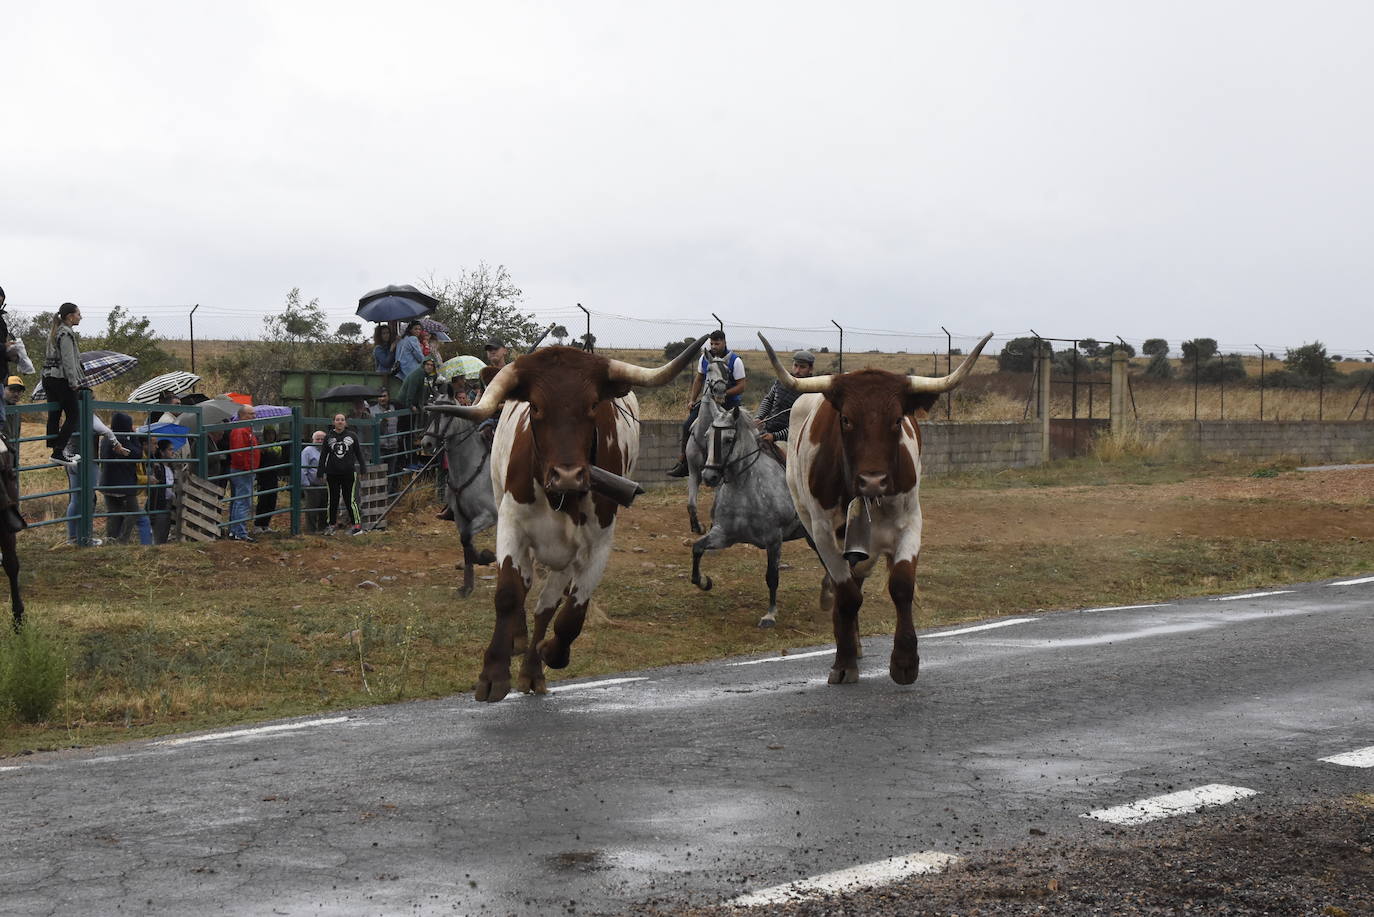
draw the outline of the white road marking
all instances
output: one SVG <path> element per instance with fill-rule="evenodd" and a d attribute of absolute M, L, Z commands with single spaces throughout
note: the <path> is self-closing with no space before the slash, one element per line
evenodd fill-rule
<path fill-rule="evenodd" d="M 175 738 L 151 743 L 157 746 L 177 746 L 194 743 L 298 730 L 347 722 L 350 717 L 343 716 L 309 721 L 280 724 L 216 733 Z"/>
<path fill-rule="evenodd" d="M 1330 587 L 1339 586 L 1361 585 L 1362 584 L 1374 583 L 1374 576 L 1366 577 L 1343 581 L 1325 584 Z"/>
<path fill-rule="evenodd" d="M 1037 619 L 1027 618 L 1013 618 L 981 625 L 972 626 L 959 629 L 921 636 L 920 641 L 960 635 L 989 630 L 1035 621 Z"/>
<path fill-rule="evenodd" d="M 1367 768 L 1374 767 L 1374 745 L 1357 750 L 1319 759 L 1323 762 L 1345 766 Z"/>
<path fill-rule="evenodd" d="M 1081 816 L 1120 825 L 1137 825 L 1172 816 L 1195 812 L 1203 808 L 1220 805 L 1258 794 L 1256 790 L 1219 784 L 1212 784 L 1196 788 L 1144 799 L 1128 804 L 1092 811 Z"/>
<path fill-rule="evenodd" d="M 791 653 L 784 655 L 766 657 L 766 658 L 743 661 L 727 664 L 732 667 L 755 665 L 759 664 L 809 658 L 831 654 L 835 652 L 833 646 L 832 648 L 802 653 Z"/>
<path fill-rule="evenodd" d="M 598 681 L 552 686 L 548 688 L 549 693 L 583 689 L 600 688 L 647 680 L 647 677 L 626 677 L 606 679 Z"/>
<path fill-rule="evenodd" d="M 745 894 L 726 902 L 726 906 L 751 907 L 785 903 L 816 895 L 868 888 L 891 883 L 912 876 L 939 872 L 958 860 L 957 856 L 937 851 L 924 851 L 845 869 Z"/>
<path fill-rule="evenodd" d="M 20 767 L 16 766 L 4 766 L 0 768 L 0 772 L 17 771 L 21 769 Z"/>
<path fill-rule="evenodd" d="M 1247 599 L 1294 593 L 1296 590 L 1277 590 L 1273 591 L 1261 592 L 1246 594 L 1220 597 L 1213 599 L 1216 601 L 1230 601 Z"/>
<path fill-rule="evenodd" d="M 1096 608 L 1082 609 L 1077 613 L 1093 613 L 1115 611 L 1133 610 L 1165 607 L 1169 607 L 1174 603 L 1157 603 L 1155 604 L 1147 604 L 1123 606 L 1102 607 Z"/>

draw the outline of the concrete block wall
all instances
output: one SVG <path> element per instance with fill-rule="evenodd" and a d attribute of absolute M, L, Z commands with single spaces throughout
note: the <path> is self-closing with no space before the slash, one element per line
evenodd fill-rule
<path fill-rule="evenodd" d="M 921 423 L 923 462 L 923 474 L 938 474 L 996 470 L 1037 465 L 1042 462 L 1042 445 L 1041 426 L 1038 422 L 990 422 L 968 423 L 928 421 Z"/>
<path fill-rule="evenodd" d="M 681 421 L 663 420 L 643 420 L 640 424 L 640 445 L 635 480 L 642 484 L 654 484 L 682 480 L 670 477 L 665 473 L 677 460 L 680 449 Z"/>
<path fill-rule="evenodd" d="M 1165 440 L 1195 449 L 1200 455 L 1249 459 L 1264 461 L 1286 456 L 1293 456 L 1305 461 L 1327 463 L 1344 463 L 1374 460 L 1374 421 L 1213 421 L 1163 421 L 1140 423 L 1139 428 L 1146 439 Z"/>

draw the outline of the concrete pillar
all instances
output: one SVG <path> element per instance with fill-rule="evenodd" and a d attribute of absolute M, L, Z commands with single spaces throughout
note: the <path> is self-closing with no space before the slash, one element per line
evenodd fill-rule
<path fill-rule="evenodd" d="M 1110 383 L 1110 428 L 1113 436 L 1120 436 L 1126 428 L 1127 412 L 1127 378 L 1128 358 L 1123 349 L 1118 348 L 1112 352 Z"/>
<path fill-rule="evenodd" d="M 1053 364 L 1053 352 L 1049 342 L 1044 342 L 1039 364 L 1039 385 L 1037 397 L 1037 412 L 1041 425 L 1041 463 L 1049 463 L 1051 455 L 1050 426 L 1050 405 Z"/>

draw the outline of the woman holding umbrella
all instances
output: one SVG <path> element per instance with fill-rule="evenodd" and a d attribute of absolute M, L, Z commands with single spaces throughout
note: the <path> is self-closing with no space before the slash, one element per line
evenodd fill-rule
<path fill-rule="evenodd" d="M 75 463 L 81 456 L 73 454 L 64 455 L 64 450 L 78 422 L 77 392 L 86 386 L 85 375 L 81 365 L 78 339 L 74 328 L 81 320 L 81 312 L 76 304 L 68 302 L 61 305 L 50 329 L 42 372 L 43 386 L 48 396 L 56 405 L 48 414 L 47 427 L 48 443 L 53 461 L 65 466 Z"/>
<path fill-rule="evenodd" d="M 326 535 L 333 535 L 336 530 L 340 500 L 345 498 L 352 522 L 352 535 L 362 534 L 361 517 L 357 496 L 357 478 L 365 468 L 359 437 L 347 424 L 347 417 L 342 413 L 336 413 L 333 418 L 332 428 L 326 432 L 324 444 L 321 448 L 321 460 L 320 469 L 325 477 L 328 493 L 328 509 Z"/>
<path fill-rule="evenodd" d="M 389 374 L 393 371 L 396 360 L 396 344 L 393 327 L 389 324 L 379 324 L 374 332 L 374 347 L 373 354 L 375 372 Z"/>
<path fill-rule="evenodd" d="M 408 324 L 404 335 L 398 343 L 396 348 L 395 373 L 400 379 L 404 380 L 414 371 L 419 368 L 425 357 L 419 333 L 422 329 L 421 323 L 417 320 Z"/>

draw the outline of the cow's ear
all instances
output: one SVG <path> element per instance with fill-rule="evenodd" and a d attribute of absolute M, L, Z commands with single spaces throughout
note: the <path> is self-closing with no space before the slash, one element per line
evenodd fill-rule
<path fill-rule="evenodd" d="M 824 399 L 838 412 L 842 410 L 842 402 L 841 391 L 833 387 L 822 392 Z"/>
<path fill-rule="evenodd" d="M 632 389 L 632 383 L 625 380 L 608 380 L 603 387 L 603 398 L 610 399 L 624 397 L 630 393 Z"/>
<path fill-rule="evenodd" d="M 903 410 L 906 415 L 915 415 L 919 420 L 927 417 L 932 407 L 937 403 L 940 396 L 939 393 L 927 393 L 909 393 L 904 396 Z"/>

